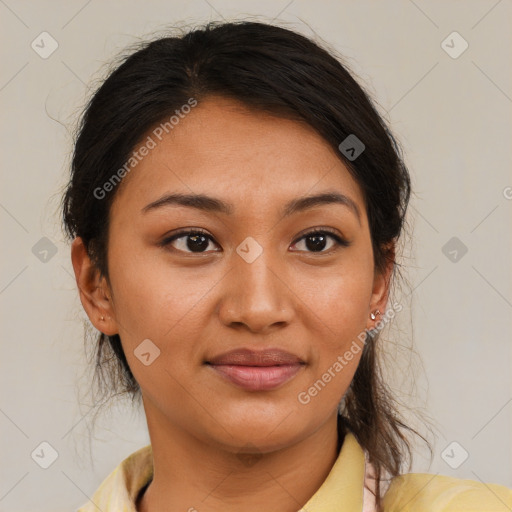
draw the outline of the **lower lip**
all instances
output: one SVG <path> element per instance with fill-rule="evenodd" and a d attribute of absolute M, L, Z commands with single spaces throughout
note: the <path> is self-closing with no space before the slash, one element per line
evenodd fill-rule
<path fill-rule="evenodd" d="M 291 365 L 273 366 L 259 366 L 223 365 L 209 365 L 222 376 L 231 382 L 247 390 L 255 391 L 270 390 L 275 389 L 291 379 L 298 373 L 302 366 L 301 364 L 289 364 Z"/>

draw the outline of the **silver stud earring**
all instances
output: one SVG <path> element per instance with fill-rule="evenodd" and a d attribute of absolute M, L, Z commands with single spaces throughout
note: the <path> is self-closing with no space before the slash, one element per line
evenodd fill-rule
<path fill-rule="evenodd" d="M 102 321 L 106 320 L 105 319 L 104 316 L 101 316 L 100 319 Z"/>
<path fill-rule="evenodd" d="M 378 310 L 374 311 L 376 312 L 371 312 L 370 317 L 373 320 L 375 320 L 377 315 L 380 315 L 380 311 Z"/>

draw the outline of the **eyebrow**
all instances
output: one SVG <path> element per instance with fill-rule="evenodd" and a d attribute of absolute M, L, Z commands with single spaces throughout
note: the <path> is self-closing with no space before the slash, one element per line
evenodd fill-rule
<path fill-rule="evenodd" d="M 231 216 L 234 210 L 232 204 L 227 203 L 217 198 L 201 194 L 186 194 L 174 193 L 172 194 L 167 194 L 143 207 L 141 212 L 146 213 L 163 207 L 174 206 L 183 206 L 197 209 L 208 212 L 221 213 Z M 287 217 L 299 212 L 307 210 L 317 206 L 336 204 L 342 205 L 348 207 L 356 216 L 361 225 L 361 214 L 359 208 L 353 199 L 341 193 L 333 191 L 327 191 L 320 194 L 302 197 L 291 200 L 283 207 L 283 217 Z"/>

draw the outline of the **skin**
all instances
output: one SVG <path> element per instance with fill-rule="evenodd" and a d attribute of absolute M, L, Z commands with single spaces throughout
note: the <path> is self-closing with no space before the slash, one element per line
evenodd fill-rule
<path fill-rule="evenodd" d="M 308 125 L 249 110 L 230 99 L 211 97 L 201 102 L 125 177 L 112 204 L 108 256 L 110 284 L 95 271 L 79 237 L 72 243 L 72 261 L 83 306 L 95 327 L 107 335 L 119 334 L 129 365 L 140 386 L 154 455 L 154 479 L 137 507 L 140 512 L 196 509 L 202 512 L 259 511 L 275 510 L 294 512 L 304 505 L 323 483 L 337 457 L 337 407 L 353 378 L 361 351 L 306 405 L 297 399 L 347 350 L 361 332 L 376 325 L 369 315 L 376 309 L 385 312 L 392 264 L 382 274 L 375 271 L 368 221 L 362 191 L 331 147 Z M 246 391 L 226 381 L 203 362 L 214 356 L 241 346 L 254 349 L 279 348 L 300 356 L 306 363 L 294 378 L 272 391 Z M 206 212 L 186 206 L 169 206 L 142 213 L 144 207 L 169 192 L 208 194 L 232 204 L 233 214 Z M 360 220 L 347 205 L 325 204 L 283 218 L 282 209 L 287 201 L 325 191 L 336 191 L 350 197 L 360 210 Z M 158 243 L 181 228 L 203 228 L 212 238 L 202 254 L 187 249 L 187 235 L 164 248 Z M 302 234 L 315 228 L 331 228 L 351 243 L 348 247 L 339 246 L 329 236 L 321 252 L 309 249 Z M 133 353 L 144 339 L 150 339 L 161 351 L 159 356 L 147 367 Z M 235 250 L 249 236 L 263 248 L 262 255 L 249 264 Z"/>

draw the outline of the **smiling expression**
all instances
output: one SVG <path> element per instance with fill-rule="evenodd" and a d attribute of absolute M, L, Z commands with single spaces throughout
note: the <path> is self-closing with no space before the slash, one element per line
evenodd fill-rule
<path fill-rule="evenodd" d="M 332 147 L 307 124 L 249 110 L 234 101 L 213 96 L 200 103 L 148 154 L 122 182 L 111 207 L 108 246 L 108 263 L 112 297 L 111 323 L 102 332 L 120 335 L 128 363 L 141 388 L 148 422 L 158 421 L 173 429 L 181 429 L 204 441 L 234 448 L 252 442 L 265 451 L 305 438 L 333 416 L 354 375 L 361 354 L 355 356 L 308 405 L 301 404 L 296 397 L 311 386 L 343 354 L 364 329 L 370 327 L 369 313 L 384 290 L 374 271 L 373 250 L 362 191 Z M 135 353 L 144 339 L 161 352 L 150 365 L 144 365 Z M 234 350 L 243 351 L 215 365 L 213 360 Z M 256 358 L 267 357 L 265 368 L 253 366 Z"/>

